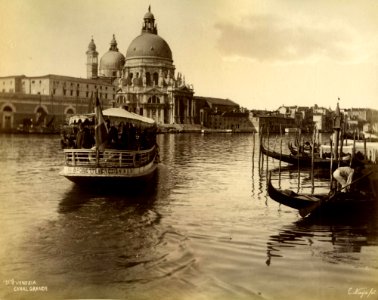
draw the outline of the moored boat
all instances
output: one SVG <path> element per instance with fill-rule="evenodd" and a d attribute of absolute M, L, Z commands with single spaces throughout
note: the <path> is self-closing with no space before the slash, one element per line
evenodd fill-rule
<path fill-rule="evenodd" d="M 127 182 L 132 182 L 149 179 L 154 173 L 157 167 L 159 159 L 156 138 L 157 128 L 154 120 L 127 111 L 121 108 L 111 108 L 103 111 L 100 117 L 96 114 L 76 115 L 71 117 L 68 124 L 74 129 L 86 123 L 87 131 L 96 131 L 96 136 L 95 145 L 90 143 L 89 146 L 81 147 L 77 144 L 79 139 L 63 150 L 65 164 L 60 174 L 73 182 L 81 184 L 119 184 Z M 102 125 L 104 130 L 100 130 Z M 102 123 L 100 118 L 103 117 Z M 107 127 L 104 122 L 108 123 Z"/>
<path fill-rule="evenodd" d="M 308 156 L 309 155 L 311 155 L 312 151 L 312 147 L 310 143 L 308 142 L 306 142 L 303 146 L 299 147 L 299 153 L 301 153 Z M 292 155 L 298 155 L 298 147 L 292 144 L 292 142 L 288 142 L 288 147 Z M 316 145 L 314 151 L 315 155 L 319 156 L 318 152 L 319 153 L 318 145 Z"/>
<path fill-rule="evenodd" d="M 312 163 L 312 159 L 311 154 L 304 153 L 297 155 L 281 153 L 277 152 L 273 150 L 266 149 L 262 143 L 260 149 L 261 153 L 273 158 L 280 160 L 289 164 L 295 165 L 299 165 L 305 167 L 310 167 Z M 329 168 L 331 163 L 331 159 L 327 158 L 323 158 L 319 157 L 319 155 L 315 153 L 316 157 L 314 157 L 313 161 L 314 167 Z M 341 165 L 350 163 L 350 155 L 343 157 L 340 161 Z M 333 160 L 333 164 L 337 165 L 338 161 Z"/>
<path fill-rule="evenodd" d="M 378 202 L 374 191 L 361 190 L 355 189 L 353 191 L 343 192 L 325 193 L 313 194 L 297 193 L 291 190 L 284 190 L 275 188 L 272 183 L 270 174 L 267 185 L 267 191 L 270 198 L 279 203 L 292 208 L 299 210 L 300 215 L 304 217 L 310 214 L 313 215 L 348 215 L 371 210 L 373 208 L 377 207 Z M 370 172 L 356 180 L 356 182 L 367 177 L 373 173 L 371 170 Z"/>

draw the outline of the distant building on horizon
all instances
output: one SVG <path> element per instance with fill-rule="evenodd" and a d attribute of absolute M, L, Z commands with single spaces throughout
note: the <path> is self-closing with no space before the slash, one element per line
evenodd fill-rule
<path fill-rule="evenodd" d="M 72 114 L 93 112 L 94 106 L 94 92 L 98 92 L 99 97 L 105 106 L 110 102 L 115 100 L 116 92 L 116 88 L 111 83 L 104 81 L 91 79 L 87 79 L 50 74 L 50 75 L 28 77 L 24 75 L 0 77 L 0 129 L 3 131 L 12 131 L 25 124 L 32 125 L 35 127 L 44 127 L 54 124 L 63 124 L 67 116 Z"/>

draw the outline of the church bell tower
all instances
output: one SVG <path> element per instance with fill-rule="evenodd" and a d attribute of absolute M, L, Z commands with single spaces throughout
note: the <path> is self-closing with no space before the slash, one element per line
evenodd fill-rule
<path fill-rule="evenodd" d="M 98 53 L 96 50 L 96 46 L 92 36 L 92 38 L 88 46 L 88 50 L 86 51 L 87 59 L 87 78 L 90 79 L 94 79 L 98 77 Z"/>

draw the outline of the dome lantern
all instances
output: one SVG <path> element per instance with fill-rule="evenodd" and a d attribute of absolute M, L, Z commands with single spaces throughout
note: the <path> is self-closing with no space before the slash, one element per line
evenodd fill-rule
<path fill-rule="evenodd" d="M 142 29 L 142 33 L 148 33 L 157 34 L 157 27 L 155 24 L 155 20 L 154 16 L 151 12 L 151 6 L 149 6 L 148 11 L 144 16 L 144 23 Z"/>
<path fill-rule="evenodd" d="M 119 51 L 117 45 L 116 38 L 115 40 L 115 36 L 113 33 L 113 38 L 110 44 L 110 46 L 109 50 L 114 51 Z"/>

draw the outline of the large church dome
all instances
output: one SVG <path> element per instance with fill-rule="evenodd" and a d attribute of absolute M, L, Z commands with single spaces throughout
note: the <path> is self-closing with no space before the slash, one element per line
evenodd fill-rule
<path fill-rule="evenodd" d="M 131 58 L 152 57 L 167 59 L 172 61 L 172 53 L 170 48 L 167 42 L 162 38 L 156 34 L 144 32 L 133 40 L 127 50 L 126 55 L 126 60 Z"/>
<path fill-rule="evenodd" d="M 144 23 L 142 29 L 142 34 L 138 36 L 132 41 L 127 50 L 126 55 L 126 61 L 130 59 L 145 58 L 155 58 L 161 59 L 168 60 L 172 63 L 172 53 L 170 48 L 167 42 L 157 34 L 157 28 L 154 16 L 151 12 L 151 8 L 149 6 L 148 12 L 144 16 Z"/>

